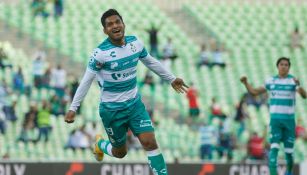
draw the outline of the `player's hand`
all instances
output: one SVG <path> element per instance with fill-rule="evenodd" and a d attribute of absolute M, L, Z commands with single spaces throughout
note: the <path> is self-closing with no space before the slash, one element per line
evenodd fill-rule
<path fill-rule="evenodd" d="M 247 78 L 248 77 L 244 76 L 240 78 L 240 80 L 243 84 L 247 84 Z"/>
<path fill-rule="evenodd" d="M 71 110 L 68 110 L 70 111 L 66 114 L 65 118 L 65 122 L 69 123 L 73 123 L 74 121 L 75 116 L 75 112 Z"/>
<path fill-rule="evenodd" d="M 300 86 L 300 82 L 297 78 L 293 78 L 294 81 L 297 86 Z"/>
<path fill-rule="evenodd" d="M 187 88 L 189 88 L 184 82 L 181 78 L 176 78 L 171 84 L 174 90 L 178 93 L 182 93 L 187 92 Z"/>

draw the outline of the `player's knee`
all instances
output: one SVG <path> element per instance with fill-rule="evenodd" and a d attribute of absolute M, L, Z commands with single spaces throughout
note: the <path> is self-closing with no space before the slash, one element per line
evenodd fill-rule
<path fill-rule="evenodd" d="M 113 150 L 112 152 L 114 157 L 119 158 L 124 158 L 127 154 L 127 149 L 121 149 L 117 150 Z"/>
<path fill-rule="evenodd" d="M 142 138 L 141 143 L 144 149 L 148 151 L 153 150 L 158 148 L 155 138 L 145 138 L 147 139 L 143 139 Z"/>

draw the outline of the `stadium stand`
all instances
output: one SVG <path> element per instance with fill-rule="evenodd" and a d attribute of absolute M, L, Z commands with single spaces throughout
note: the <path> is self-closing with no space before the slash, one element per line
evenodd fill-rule
<path fill-rule="evenodd" d="M 97 6 L 97 0 L 88 0 L 86 4 L 79 0 L 67 0 L 64 16 L 58 19 L 50 18 L 33 17 L 31 13 L 30 2 L 26 0 L 21 0 L 18 5 L 8 5 L 0 2 L 0 18 L 10 25 L 18 28 L 35 39 L 43 41 L 46 47 L 56 48 L 60 52 L 69 56 L 82 64 L 86 64 L 89 53 L 103 40 L 101 24 L 99 18 L 103 10 L 116 6 L 117 10 L 121 12 L 127 26 L 127 34 L 136 34 L 148 44 L 148 37 L 144 29 L 150 28 L 151 24 L 161 25 L 160 43 L 165 43 L 168 36 L 172 37 L 174 44 L 178 51 L 179 58 L 172 68 L 175 74 L 189 81 L 193 81 L 200 91 L 200 102 L 203 112 L 201 119 L 209 114 L 208 106 L 212 97 L 217 97 L 227 114 L 232 116 L 234 112 L 234 105 L 238 102 L 241 95 L 244 91 L 237 78 L 245 74 L 257 85 L 261 85 L 266 77 L 274 72 L 275 59 L 281 56 L 289 56 L 293 60 L 292 72 L 300 77 L 305 85 L 307 78 L 307 69 L 306 50 L 296 50 L 292 52 L 287 45 L 289 33 L 293 30 L 294 26 L 298 25 L 302 31 L 306 30 L 306 22 L 303 17 L 307 12 L 307 5 L 265 4 L 246 5 L 238 4 L 196 4 L 185 4 L 181 9 L 201 24 L 210 29 L 218 39 L 219 43 L 224 43 L 228 51 L 223 58 L 229 66 L 225 69 L 216 68 L 210 69 L 204 68 L 197 70 L 194 66 L 198 58 L 199 49 L 170 18 L 152 3 L 139 3 L 131 4 L 127 1 L 101 1 Z M 69 131 L 61 117 L 52 117 L 52 123 L 53 129 L 49 144 L 37 143 L 37 146 L 31 143 L 25 144 L 21 143 L 15 144 L 20 131 L 21 120 L 17 120 L 16 124 L 8 123 L 8 132 L 4 137 L 0 136 L 1 141 L 4 145 L 1 154 L 8 152 L 12 159 L 24 159 L 37 160 L 41 159 L 56 160 L 67 160 L 67 157 L 74 160 L 82 160 L 93 161 L 89 150 L 74 152 L 62 149 L 67 139 Z M 199 161 L 198 149 L 200 144 L 199 135 L 196 131 L 191 131 L 187 124 L 178 125 L 174 120 L 166 117 L 160 111 L 155 111 L 159 125 L 157 129 L 157 137 L 165 154 L 166 160 L 170 162 L 179 157 L 184 161 Z M 169 88 L 157 84 L 155 96 L 157 102 L 162 103 L 165 108 L 178 110 L 183 118 L 187 117 L 188 107 L 185 97 L 176 94 Z M 248 106 L 250 117 L 247 121 L 247 129 L 238 140 L 239 145 L 245 145 L 251 131 L 262 131 L 269 120 L 269 113 L 267 108 L 263 106 L 258 110 L 252 106 Z M 98 91 L 97 87 L 91 89 L 84 103 L 81 120 L 77 120 L 73 127 L 80 126 L 83 122 L 98 121 L 97 104 L 98 99 L 91 100 Z M 17 58 L 28 58 L 21 51 L 15 50 L 9 43 L 4 43 L 5 48 L 13 62 L 14 68 L 21 64 L 25 69 L 26 81 L 31 83 L 31 66 L 27 59 L 21 60 Z M 302 161 L 307 154 L 306 144 L 301 141 L 297 141 L 296 161 Z M 22 118 L 29 104 L 27 97 L 21 96 L 18 102 L 18 116 Z M 131 151 L 125 161 L 146 161 L 142 151 Z M 305 127 L 307 108 L 303 101 L 297 100 L 297 115 L 304 119 Z M 50 97 L 53 92 L 43 91 L 41 96 L 34 90 L 34 98 L 39 100 Z M 235 152 L 234 161 L 239 161 L 246 155 L 245 150 L 238 148 Z M 229 118 L 231 132 L 237 132 L 239 125 Z M 5 77 L 10 84 L 10 73 L 9 69 L 0 77 Z M 139 78 L 143 77 L 145 70 L 145 66 L 140 66 Z M 146 97 L 151 95 L 150 89 L 145 87 L 143 92 Z M 215 153 L 213 161 L 220 161 Z M 106 161 L 115 161 L 117 160 L 106 157 Z M 217 126 L 219 121 L 213 120 L 213 124 Z M 134 15 L 137 10 L 138 15 Z"/>

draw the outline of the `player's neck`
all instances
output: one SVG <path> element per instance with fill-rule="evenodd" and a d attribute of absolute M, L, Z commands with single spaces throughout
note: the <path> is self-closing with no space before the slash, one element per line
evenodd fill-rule
<path fill-rule="evenodd" d="M 287 78 L 288 76 L 288 74 L 279 74 L 279 78 Z"/>
<path fill-rule="evenodd" d="M 125 45 L 126 43 L 125 42 L 125 38 L 124 37 L 120 40 L 114 40 L 110 38 L 109 39 L 110 42 L 114 45 L 120 47 Z"/>

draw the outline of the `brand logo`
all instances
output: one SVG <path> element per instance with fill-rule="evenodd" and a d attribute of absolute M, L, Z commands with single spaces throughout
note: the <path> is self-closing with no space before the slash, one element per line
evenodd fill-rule
<path fill-rule="evenodd" d="M 201 171 L 197 174 L 200 175 L 208 175 L 214 172 L 215 170 L 215 166 L 212 164 L 205 164 L 204 166 L 203 164 Z"/>
<path fill-rule="evenodd" d="M 84 171 L 84 165 L 81 163 L 72 163 L 70 166 L 69 170 L 64 174 L 67 175 L 74 175 L 76 173 L 80 173 Z"/>
<path fill-rule="evenodd" d="M 112 51 L 110 54 L 110 56 L 114 58 L 115 56 L 116 58 L 115 51 Z"/>
<path fill-rule="evenodd" d="M 140 123 L 140 127 L 147 127 L 152 126 L 152 124 L 151 120 L 141 120 Z"/>
<path fill-rule="evenodd" d="M 117 67 L 118 65 L 118 63 L 116 62 L 112 62 L 110 68 L 113 69 Z"/>
<path fill-rule="evenodd" d="M 114 165 L 109 164 L 105 164 L 101 166 L 101 168 L 100 175 L 137 175 L 149 175 L 150 173 L 149 167 L 147 165 L 137 164 L 112 164 Z"/>

